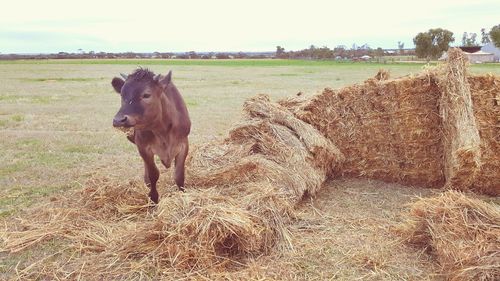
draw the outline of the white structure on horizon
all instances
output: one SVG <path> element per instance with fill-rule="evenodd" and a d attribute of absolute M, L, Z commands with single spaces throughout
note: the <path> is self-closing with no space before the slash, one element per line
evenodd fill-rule
<path fill-rule="evenodd" d="M 482 51 L 478 51 L 473 53 L 464 52 L 467 57 L 468 57 L 470 63 L 475 63 L 494 62 L 494 55 L 493 53 L 489 53 Z"/>
<path fill-rule="evenodd" d="M 500 48 L 498 48 L 491 42 L 482 47 L 481 50 L 482 51 L 484 52 L 493 54 L 494 58 L 493 58 L 495 62 L 499 62 L 500 60 Z"/>
<path fill-rule="evenodd" d="M 479 51 L 471 53 L 463 51 L 464 53 L 467 57 L 470 63 L 476 63 L 495 62 L 499 62 L 500 56 L 500 49 L 495 47 L 493 43 L 489 43 L 481 48 Z M 442 56 L 438 59 L 441 60 L 446 60 L 448 55 L 447 56 L 447 52 L 444 52 Z"/>

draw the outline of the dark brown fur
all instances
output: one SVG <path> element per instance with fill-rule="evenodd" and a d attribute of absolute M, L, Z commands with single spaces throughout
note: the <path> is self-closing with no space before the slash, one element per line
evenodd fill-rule
<path fill-rule="evenodd" d="M 116 77 L 111 81 L 115 91 L 121 94 L 122 106 L 113 119 L 113 127 L 134 127 L 134 133 L 127 138 L 136 145 L 145 167 L 144 178 L 146 184 L 150 189 L 149 196 L 153 202 L 158 203 L 158 195 L 156 184 L 159 177 L 159 171 L 155 164 L 154 155 L 158 156 L 165 167 L 169 168 L 174 160 L 175 172 L 175 181 L 180 190 L 184 190 L 185 161 L 189 148 L 188 137 L 191 125 L 187 109 L 182 97 L 171 80 L 171 71 L 165 76 L 155 75 L 147 69 L 138 69 L 124 80 Z"/>

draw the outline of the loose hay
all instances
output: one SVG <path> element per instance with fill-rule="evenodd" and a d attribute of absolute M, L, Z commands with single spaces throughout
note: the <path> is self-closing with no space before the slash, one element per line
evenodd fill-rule
<path fill-rule="evenodd" d="M 426 249 L 434 255 L 441 266 L 443 274 L 450 280 L 500 280 L 500 207 L 496 204 L 469 197 L 457 191 L 447 191 L 439 196 L 431 198 L 421 199 L 412 205 L 408 221 L 403 229 L 403 235 L 406 241 L 419 247 Z"/>
<path fill-rule="evenodd" d="M 118 252 L 125 256 L 150 256 L 161 264 L 187 269 L 198 268 L 209 268 L 222 262 L 220 258 L 230 258 L 240 255 L 263 252 L 270 248 L 274 244 L 266 240 L 273 226 L 265 223 L 264 219 L 240 206 L 238 201 L 230 198 L 213 189 L 199 191 L 190 191 L 186 194 L 176 194 L 166 200 L 162 200 L 154 214 L 154 219 L 140 225 L 139 229 L 135 229 L 128 234 L 127 239 Z"/>
<path fill-rule="evenodd" d="M 1 234 L 2 244 L 1 251 L 15 253 L 54 240 L 69 252 L 73 252 L 69 261 L 45 264 L 35 262 L 18 274 L 20 279 L 53 278 L 74 278 L 78 275 L 84 279 L 107 278 L 117 278 L 134 279 L 144 275 L 155 278 L 177 270 L 200 271 L 204 272 L 237 265 L 247 257 L 267 253 L 276 246 L 291 248 L 287 224 L 293 216 L 292 207 L 272 185 L 244 186 L 237 188 L 208 188 L 200 190 L 191 189 L 184 193 L 174 192 L 165 195 L 156 208 L 145 201 L 147 192 L 138 182 L 117 185 L 105 180 L 93 180 L 88 183 L 86 188 L 71 194 L 71 200 L 60 198 L 27 214 L 29 220 L 19 219 Z M 83 267 L 87 268 L 84 272 L 75 270 Z"/>

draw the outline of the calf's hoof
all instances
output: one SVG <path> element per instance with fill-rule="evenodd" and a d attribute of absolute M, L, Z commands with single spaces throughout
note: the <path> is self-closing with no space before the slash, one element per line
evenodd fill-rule
<path fill-rule="evenodd" d="M 150 192 L 149 197 L 151 200 L 152 201 L 156 204 L 158 204 L 159 200 L 159 196 L 157 192 L 155 193 L 151 193 Z"/>
<path fill-rule="evenodd" d="M 178 187 L 179 191 L 184 192 L 185 192 L 185 188 L 181 186 Z"/>

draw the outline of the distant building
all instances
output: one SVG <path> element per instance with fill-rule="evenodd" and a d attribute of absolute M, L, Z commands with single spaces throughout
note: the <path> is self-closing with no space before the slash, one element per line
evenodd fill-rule
<path fill-rule="evenodd" d="M 500 50 L 497 49 L 499 53 L 496 57 L 494 53 L 483 50 L 480 46 L 475 46 L 473 47 L 458 47 L 462 50 L 469 60 L 470 63 L 479 63 L 494 62 L 498 61 L 498 57 L 500 54 Z M 447 52 L 444 52 L 442 56 L 438 59 L 441 60 L 446 60 L 447 58 Z M 486 44 L 485 47 L 487 46 Z"/>
<path fill-rule="evenodd" d="M 493 54 L 495 63 L 500 61 L 500 48 L 498 48 L 491 42 L 485 45 L 481 48 L 481 51 Z"/>
<path fill-rule="evenodd" d="M 477 63 L 492 62 L 496 61 L 494 59 L 494 54 L 481 51 L 476 51 L 478 52 L 470 53 L 464 52 L 468 58 L 470 63 Z"/>

